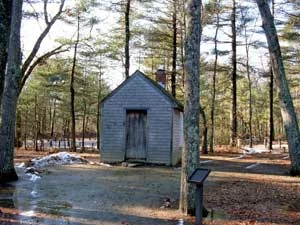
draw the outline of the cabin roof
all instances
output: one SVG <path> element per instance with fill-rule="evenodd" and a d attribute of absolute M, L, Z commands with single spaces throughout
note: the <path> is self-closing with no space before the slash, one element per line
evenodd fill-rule
<path fill-rule="evenodd" d="M 140 77 L 144 80 L 151 86 L 159 92 L 165 97 L 166 97 L 173 106 L 181 111 L 183 111 L 183 107 L 182 103 L 175 98 L 159 84 L 155 81 L 148 77 L 140 71 L 138 70 L 136 70 L 129 78 L 124 81 L 108 95 L 102 99 L 101 104 L 102 104 L 107 100 L 113 96 L 124 86 L 129 82 L 135 77 L 139 76 Z"/>

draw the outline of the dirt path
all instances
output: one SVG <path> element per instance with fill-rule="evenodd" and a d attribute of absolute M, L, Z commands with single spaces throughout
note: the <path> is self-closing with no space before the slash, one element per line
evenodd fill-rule
<path fill-rule="evenodd" d="M 180 225 L 179 219 L 184 219 L 184 225 L 193 224 L 193 219 L 188 217 L 182 217 L 178 211 L 178 203 L 180 183 L 180 168 L 156 167 L 152 166 L 131 168 L 118 166 L 111 167 L 86 165 L 65 166 L 51 167 L 44 171 L 41 178 L 34 181 L 31 176 L 25 175 L 23 169 L 18 169 L 20 180 L 13 184 L 0 187 L 0 224 L 43 224 L 106 225 Z M 207 156 L 201 158 L 201 166 L 213 169 L 205 185 L 205 206 L 212 212 L 203 224 L 209 225 L 214 224 L 267 225 L 271 224 L 281 225 L 300 224 L 300 178 L 290 177 L 285 174 L 289 163 L 286 153 L 249 155 L 233 154 L 226 153 Z M 16 154 L 17 161 L 20 162 L 26 158 L 30 158 L 31 152 L 25 152 Z M 85 155 L 89 160 L 99 161 L 98 155 Z M 163 207 L 170 201 L 171 208 Z"/>

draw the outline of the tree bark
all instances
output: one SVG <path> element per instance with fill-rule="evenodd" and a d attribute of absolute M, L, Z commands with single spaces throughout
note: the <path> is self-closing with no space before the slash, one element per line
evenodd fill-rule
<path fill-rule="evenodd" d="M 176 78 L 177 70 L 176 72 L 177 56 L 177 0 L 173 0 L 173 8 L 172 23 L 173 29 L 172 52 L 172 65 L 171 84 L 171 92 L 173 97 L 175 98 L 176 96 Z"/>
<path fill-rule="evenodd" d="M 129 48 L 130 36 L 130 14 L 131 0 L 127 0 L 125 12 L 125 77 L 126 79 L 129 78 L 130 60 Z"/>
<path fill-rule="evenodd" d="M 220 0 L 218 0 L 217 3 L 217 12 L 216 25 L 216 29 L 214 39 L 214 50 L 215 54 L 214 67 L 212 85 L 212 91 L 211 108 L 210 113 L 211 129 L 209 139 L 209 151 L 212 152 L 214 151 L 214 140 L 215 126 L 215 122 L 214 118 L 215 114 L 215 108 L 216 88 L 216 79 L 217 75 L 218 57 L 218 42 L 217 37 L 218 39 L 218 34 L 220 22 L 219 8 L 220 6 Z"/>
<path fill-rule="evenodd" d="M 245 14 L 244 16 L 244 12 L 240 13 L 242 14 L 243 23 L 245 40 L 246 59 L 246 69 L 248 82 L 249 96 L 248 103 L 249 101 L 249 107 L 248 111 L 249 115 L 249 147 L 251 148 L 253 147 L 253 143 L 252 124 L 252 113 L 253 115 L 252 108 L 252 85 L 250 72 L 249 57 L 250 44 L 249 44 L 247 28 L 247 19 Z"/>
<path fill-rule="evenodd" d="M 98 79 L 98 95 L 97 113 L 97 148 L 100 152 L 100 138 L 101 126 L 101 122 L 100 118 L 101 116 L 100 105 L 102 98 L 102 68 L 100 64 L 100 69 Z M 100 59 L 100 63 L 101 65 L 101 61 Z"/>
<path fill-rule="evenodd" d="M 12 2 L 14 1 L 8 0 L 0 0 L 0 104 L 1 106 L 2 95 L 4 86 L 5 74 L 6 66 L 7 62 L 8 48 L 9 39 L 10 31 L 11 18 L 12 8 Z"/>
<path fill-rule="evenodd" d="M 18 148 L 22 147 L 22 118 L 20 110 L 17 110 L 16 113 L 16 124 L 15 135 L 14 146 Z"/>
<path fill-rule="evenodd" d="M 249 62 L 249 45 L 250 44 L 246 43 L 246 54 L 247 60 L 246 64 L 247 74 L 248 83 L 249 93 L 249 147 L 252 148 L 253 146 L 253 142 L 252 125 L 252 86 L 250 73 Z"/>
<path fill-rule="evenodd" d="M 0 131 L 0 183 L 14 181 L 18 179 L 14 166 L 14 141 L 15 129 L 16 109 L 19 92 L 18 85 L 20 81 L 21 77 L 21 73 L 20 69 L 21 63 L 20 32 L 22 16 L 22 0 L 14 0 L 13 3 L 12 10 L 11 29 L 9 41 L 9 47 L 7 61 L 7 71 L 5 75 L 5 81 L 3 94 L 2 101 L 2 117 Z"/>
<path fill-rule="evenodd" d="M 202 106 L 200 104 L 200 114 L 203 121 L 202 123 L 203 125 L 202 137 L 201 150 L 202 154 L 208 154 L 208 142 L 207 137 L 208 131 L 206 115 L 204 110 Z"/>
<path fill-rule="evenodd" d="M 38 148 L 39 130 L 39 121 L 37 111 L 37 94 L 35 94 L 35 98 L 34 113 L 35 124 L 34 125 L 34 145 L 35 151 L 36 151 L 40 150 Z"/>
<path fill-rule="evenodd" d="M 75 95 L 74 82 L 76 66 L 77 56 L 77 50 L 79 42 L 79 38 L 80 22 L 80 17 L 78 13 L 77 20 L 77 35 L 75 43 L 74 50 L 73 60 L 71 73 L 70 86 L 70 95 L 71 99 L 70 103 L 71 109 L 71 134 L 72 138 L 71 145 L 71 151 L 76 152 L 76 127 L 75 108 Z"/>
<path fill-rule="evenodd" d="M 273 98 L 274 82 L 274 78 L 273 74 L 272 67 L 270 67 L 270 74 L 269 91 L 269 138 L 268 149 L 271 150 L 273 149 L 272 142 L 273 144 L 274 136 L 274 126 L 273 109 Z"/>
<path fill-rule="evenodd" d="M 85 136 L 86 120 L 86 116 L 87 108 L 85 98 L 83 101 L 83 105 L 84 109 L 83 112 L 82 127 L 82 136 L 81 147 L 81 151 L 84 152 L 85 148 Z"/>
<path fill-rule="evenodd" d="M 232 64 L 231 85 L 232 85 L 231 90 L 232 94 L 231 95 L 232 99 L 231 106 L 231 133 L 230 146 L 235 147 L 237 143 L 237 88 L 236 84 L 237 80 L 237 64 L 236 45 L 237 45 L 236 40 L 236 4 L 235 0 L 231 0 L 233 1 L 233 5 L 231 19 L 232 39 Z"/>
<path fill-rule="evenodd" d="M 269 138 L 268 149 L 271 150 L 273 149 L 273 145 L 274 135 L 274 124 L 273 109 L 274 97 L 273 93 L 274 89 L 274 78 L 271 64 L 270 67 L 270 74 L 269 91 Z M 273 18 L 275 15 L 275 0 L 272 0 L 272 12 Z"/>
<path fill-rule="evenodd" d="M 50 137 L 51 135 L 51 139 L 53 139 L 54 135 L 55 122 L 56 118 L 56 99 L 54 99 L 53 104 L 53 113 L 51 123 L 51 132 Z M 52 114 L 51 110 L 50 113 Z"/>
<path fill-rule="evenodd" d="M 185 11 L 182 16 L 181 22 L 180 35 L 180 53 L 181 57 L 180 58 L 182 70 L 182 88 L 184 89 L 185 70 L 184 63 L 184 42 L 186 34 L 186 20 Z M 184 4 L 182 4 L 182 8 L 181 8 L 184 12 Z"/>
<path fill-rule="evenodd" d="M 24 118 L 25 116 L 24 127 L 24 147 L 26 151 L 27 149 L 27 131 L 28 133 L 27 125 L 28 117 L 28 113 L 29 109 L 28 111 L 28 106 L 26 106 L 25 114 Z"/>
<path fill-rule="evenodd" d="M 282 58 L 281 51 L 276 29 L 274 22 L 274 18 L 271 13 L 269 6 L 266 0 L 256 0 L 261 15 L 262 21 L 262 25 L 267 39 L 271 63 L 274 75 L 274 79 L 276 88 L 278 93 L 280 104 L 281 113 L 284 127 L 287 139 L 291 163 L 290 173 L 293 175 L 300 175 L 300 134 L 297 119 L 289 89 Z"/>
<path fill-rule="evenodd" d="M 199 113 L 200 109 L 199 98 L 199 76 L 200 48 L 200 42 L 202 29 L 201 26 L 201 1 L 197 0 L 187 0 L 187 34 L 185 44 L 185 83 L 184 106 L 184 149 L 182 153 L 181 189 L 180 198 L 180 211 L 186 214 L 195 212 L 195 189 L 192 184 L 187 183 L 188 176 L 193 172 L 193 170 L 199 166 Z"/>

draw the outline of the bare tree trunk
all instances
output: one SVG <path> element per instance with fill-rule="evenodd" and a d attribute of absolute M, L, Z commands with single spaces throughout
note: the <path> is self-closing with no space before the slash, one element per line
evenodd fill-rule
<path fill-rule="evenodd" d="M 46 134 L 47 130 L 47 110 L 46 106 L 43 106 L 42 110 L 42 114 L 41 123 L 42 121 L 41 128 L 41 137 L 44 138 Z"/>
<path fill-rule="evenodd" d="M 70 121 L 68 118 L 65 122 L 64 133 L 64 137 L 68 138 L 67 139 L 68 146 L 70 149 L 71 144 L 70 146 Z"/>
<path fill-rule="evenodd" d="M 253 142 L 252 125 L 252 86 L 250 74 L 249 63 L 249 46 L 247 42 L 246 47 L 246 54 L 247 60 L 246 64 L 247 74 L 248 83 L 249 93 L 249 136 L 249 147 L 252 148 L 253 146 Z"/>
<path fill-rule="evenodd" d="M 186 34 L 185 32 L 186 30 L 186 19 L 185 12 L 184 12 L 183 13 L 181 22 L 180 37 L 180 41 L 181 39 L 180 46 L 181 61 L 182 73 L 182 88 L 184 89 L 185 70 L 184 61 L 184 42 Z M 183 3 L 182 6 L 182 10 L 184 11 L 184 5 Z"/>
<path fill-rule="evenodd" d="M 102 97 L 102 80 L 101 82 L 102 76 L 102 68 L 100 64 L 100 69 L 98 79 L 98 99 L 97 103 L 98 101 L 97 110 L 97 149 L 100 150 L 100 132 L 101 128 L 100 121 L 101 114 L 100 109 L 100 104 Z M 101 64 L 101 59 L 100 62 Z"/>
<path fill-rule="evenodd" d="M 201 150 L 202 154 L 208 154 L 208 143 L 207 136 L 208 132 L 207 121 L 205 112 L 203 108 L 200 103 L 200 114 L 203 121 L 202 123 L 203 125 L 202 137 Z"/>
<path fill-rule="evenodd" d="M 26 151 L 27 149 L 27 133 L 28 127 L 27 129 L 28 114 L 28 106 L 26 106 L 25 114 L 24 129 L 24 147 Z"/>
<path fill-rule="evenodd" d="M 273 149 L 273 145 L 274 135 L 274 126 L 273 107 L 274 98 L 273 94 L 274 88 L 274 78 L 271 64 L 270 67 L 270 74 L 269 91 L 269 138 L 268 149 L 271 150 Z M 275 0 L 272 0 L 272 12 L 273 18 L 275 15 Z"/>
<path fill-rule="evenodd" d="M 265 32 L 268 44 L 270 57 L 271 62 L 273 70 L 276 88 L 278 92 L 280 103 L 281 113 L 284 127 L 288 143 L 290 157 L 291 161 L 291 165 L 290 172 L 293 175 L 300 175 L 300 134 L 297 119 L 289 89 L 282 58 L 281 53 L 281 49 L 280 47 L 276 29 L 274 22 L 274 18 L 271 13 L 268 3 L 264 0 L 256 0 L 261 16 L 262 20 L 263 28 Z"/>
<path fill-rule="evenodd" d="M 6 62 L 7 64 L 8 48 L 10 31 L 11 17 L 12 9 L 12 5 L 13 1 L 5 0 L 0 0 L 0 106 L 1 104 L 2 96 L 4 85 L 5 78 Z"/>
<path fill-rule="evenodd" d="M 51 123 L 51 132 L 50 137 L 51 135 L 51 139 L 53 139 L 54 133 L 55 122 L 56 116 L 56 99 L 54 99 L 53 106 L 53 113 Z M 52 112 L 51 113 L 52 115 Z"/>
<path fill-rule="evenodd" d="M 5 81 L 1 107 L 2 111 L 2 117 L 0 131 L 0 183 L 14 181 L 18 179 L 14 166 L 14 139 L 15 129 L 16 109 L 17 101 L 19 93 L 18 84 L 20 81 L 21 73 L 20 69 L 21 63 L 20 33 L 21 22 L 22 18 L 22 0 L 14 0 L 13 3 L 12 10 L 11 31 L 9 41 L 9 47 L 7 61 L 7 71 L 5 75 Z"/>
<path fill-rule="evenodd" d="M 199 166 L 199 104 L 199 79 L 200 43 L 202 27 L 201 26 L 201 1 L 197 0 L 187 0 L 187 33 L 185 45 L 185 78 L 184 121 L 184 149 L 182 155 L 181 189 L 180 196 L 180 211 L 186 214 L 195 212 L 195 189 L 191 184 L 187 183 L 188 176 L 193 172 L 193 170 Z"/>
<path fill-rule="evenodd" d="M 218 6 L 217 12 L 216 29 L 214 39 L 214 50 L 215 54 L 214 67 L 213 77 L 212 86 L 212 94 L 211 105 L 210 116 L 211 126 L 211 130 L 209 138 L 209 151 L 212 152 L 214 151 L 214 143 L 215 123 L 214 117 L 215 113 L 215 108 L 216 88 L 216 79 L 217 75 L 218 55 L 218 39 L 217 41 L 218 36 L 220 17 L 219 6 L 220 8 L 220 0 L 218 0 L 217 3 L 217 8 Z"/>
<path fill-rule="evenodd" d="M 84 109 L 83 113 L 82 128 L 82 145 L 81 150 L 84 151 L 85 149 L 85 131 L 86 117 L 86 113 L 87 109 L 85 99 L 83 103 Z"/>
<path fill-rule="evenodd" d="M 35 94 L 35 98 L 33 99 L 35 99 L 34 112 L 34 117 L 35 121 L 34 128 L 34 147 L 35 151 L 38 151 L 38 142 L 39 134 L 38 129 L 39 125 L 38 127 L 39 120 L 38 122 L 37 107 L 37 94 Z"/>
<path fill-rule="evenodd" d="M 237 80 L 237 66 L 236 45 L 236 4 L 235 0 L 232 0 L 233 4 L 231 19 L 232 39 L 232 68 L 231 81 L 232 85 L 231 89 L 232 93 L 231 98 L 232 98 L 231 109 L 231 133 L 230 146 L 235 147 L 237 143 L 237 88 L 236 84 Z"/>
<path fill-rule="evenodd" d="M 72 68 L 71 75 L 70 85 L 71 103 L 71 134 L 72 138 L 71 147 L 71 151 L 75 152 L 76 150 L 76 127 L 75 108 L 75 96 L 74 81 L 76 66 L 77 54 L 77 50 L 79 42 L 80 21 L 80 16 L 78 13 L 77 20 L 77 37 L 75 42 L 74 51 Z"/>
<path fill-rule="evenodd" d="M 272 68 L 270 65 L 270 74 L 269 91 L 269 138 L 268 149 L 271 150 L 273 149 L 272 142 L 273 144 L 274 136 L 274 126 L 273 109 L 273 98 L 274 82 L 274 78 Z"/>
<path fill-rule="evenodd" d="M 171 83 L 171 92 L 173 97 L 176 97 L 176 76 L 177 72 L 176 68 L 177 60 L 177 0 L 173 0 L 173 9 L 172 22 L 173 30 L 172 51 L 173 49 L 172 56 L 172 66 Z"/>
<path fill-rule="evenodd" d="M 252 124 L 252 85 L 250 71 L 249 58 L 249 54 L 250 46 L 248 38 L 247 25 L 247 19 L 245 14 L 242 10 L 242 15 L 244 31 L 245 41 L 246 59 L 246 69 L 248 82 L 249 96 L 249 107 L 248 111 L 249 115 L 249 147 L 251 148 L 253 147 L 253 143 Z"/>
<path fill-rule="evenodd" d="M 18 148 L 22 147 L 22 118 L 21 113 L 18 109 L 16 112 L 16 124 L 15 135 L 14 146 Z"/>
<path fill-rule="evenodd" d="M 131 0 L 127 0 L 126 4 L 125 17 L 125 77 L 126 79 L 129 78 L 130 60 L 129 48 L 130 36 L 130 16 Z"/>

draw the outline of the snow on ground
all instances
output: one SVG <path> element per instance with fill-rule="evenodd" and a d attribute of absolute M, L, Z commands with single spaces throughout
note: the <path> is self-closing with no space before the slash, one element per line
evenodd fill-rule
<path fill-rule="evenodd" d="M 25 167 L 25 163 L 23 162 L 21 163 L 16 163 L 15 166 L 17 168 L 24 168 Z"/>
<path fill-rule="evenodd" d="M 77 164 L 88 163 L 88 161 L 79 156 L 65 152 L 60 152 L 58 153 L 57 153 L 42 157 L 43 158 L 36 158 L 31 160 L 30 163 L 31 166 L 36 168 L 40 168 L 49 166 L 58 165 Z"/>
<path fill-rule="evenodd" d="M 98 165 L 108 167 L 113 167 L 109 164 L 103 163 L 98 163 Z M 91 163 L 94 164 L 96 163 Z"/>
<path fill-rule="evenodd" d="M 98 165 L 102 166 L 111 167 L 111 165 L 109 164 L 101 163 L 97 163 L 87 160 L 80 156 L 66 152 L 61 152 L 53 154 L 39 158 L 33 159 L 29 162 L 32 167 L 39 168 L 50 166 L 59 165 L 80 164 L 85 164 Z"/>
<path fill-rule="evenodd" d="M 260 165 L 260 163 L 254 163 L 256 164 L 252 164 L 246 167 L 246 169 L 251 169 L 256 167 Z"/>
<path fill-rule="evenodd" d="M 15 164 L 16 168 L 25 168 L 25 173 L 30 173 L 38 175 L 42 172 L 41 168 L 51 166 L 60 165 L 81 164 L 85 164 L 98 165 L 107 167 L 111 167 L 111 165 L 109 164 L 103 163 L 99 163 L 87 160 L 80 156 L 66 152 L 58 152 L 60 153 L 51 154 L 40 158 L 36 158 L 32 159 L 27 163 L 19 163 Z"/>
<path fill-rule="evenodd" d="M 39 179 L 41 178 L 41 177 L 35 174 L 26 174 L 31 177 L 30 178 L 29 180 L 33 182 L 35 182 Z"/>
<path fill-rule="evenodd" d="M 209 163 L 214 161 L 212 160 L 206 160 L 204 161 L 200 161 L 200 164 L 204 164 Z"/>
<path fill-rule="evenodd" d="M 65 165 L 74 164 L 89 164 L 109 167 L 112 165 L 101 163 L 95 163 L 87 160 L 77 155 L 68 153 L 69 152 L 60 152 L 53 154 L 49 155 L 39 158 L 35 158 L 30 160 L 29 163 L 22 163 L 16 164 L 17 169 L 18 168 L 24 168 L 24 171 L 29 178 L 30 181 L 35 182 L 39 179 L 41 178 L 41 173 L 45 171 L 43 168 L 42 170 L 42 168 L 50 166 Z"/>
<path fill-rule="evenodd" d="M 251 154 L 264 153 L 269 152 L 269 150 L 264 148 L 252 148 L 246 147 L 242 149 L 244 150 L 243 153 L 246 154 Z"/>

